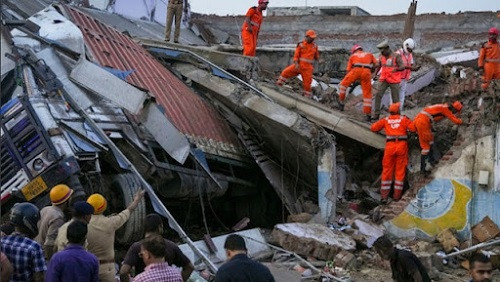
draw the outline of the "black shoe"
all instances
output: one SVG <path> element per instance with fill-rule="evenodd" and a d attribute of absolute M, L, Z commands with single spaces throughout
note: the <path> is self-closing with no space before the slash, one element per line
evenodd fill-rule
<path fill-rule="evenodd" d="M 345 105 L 341 103 L 339 105 L 339 109 L 340 111 L 344 111 L 344 109 Z"/>
<path fill-rule="evenodd" d="M 371 117 L 371 121 L 374 122 L 379 120 L 379 115 L 375 115 Z"/>
<path fill-rule="evenodd" d="M 370 122 L 371 120 L 371 116 L 369 115 L 365 115 L 365 121 Z"/>
<path fill-rule="evenodd" d="M 178 44 L 180 42 L 175 40 L 173 40 L 175 41 L 173 42 Z"/>
<path fill-rule="evenodd" d="M 386 205 L 388 203 L 388 199 L 381 199 L 380 204 L 382 205 Z"/>
<path fill-rule="evenodd" d="M 421 155 L 421 156 L 420 173 L 424 175 L 425 175 L 426 171 L 426 164 L 428 157 L 428 155 Z"/>

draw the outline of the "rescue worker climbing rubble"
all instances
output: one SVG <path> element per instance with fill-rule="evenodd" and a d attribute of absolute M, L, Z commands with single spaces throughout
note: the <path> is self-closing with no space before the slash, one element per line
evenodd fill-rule
<path fill-rule="evenodd" d="M 433 143 L 434 138 L 432 132 L 432 121 L 436 122 L 441 120 L 446 117 L 456 124 L 460 125 L 463 123 L 461 119 L 457 118 L 453 113 L 460 113 L 463 106 L 460 101 L 455 101 L 452 105 L 444 104 L 436 104 L 425 108 L 415 117 L 414 122 L 417 130 L 421 151 L 421 163 L 420 170 L 422 174 L 426 174 L 427 160 L 432 165 L 438 161 L 434 159 L 433 148 L 434 148 Z"/>
<path fill-rule="evenodd" d="M 389 86 L 391 91 L 392 103 L 399 102 L 399 90 L 401 79 L 401 73 L 405 68 L 403 61 L 400 55 L 391 51 L 388 41 L 385 40 L 376 46 L 381 52 L 378 62 L 378 66 L 375 72 L 377 74 L 380 70 L 380 75 L 376 89 L 375 96 L 375 105 L 373 120 L 378 120 L 380 115 L 380 109 L 382 97 Z"/>
<path fill-rule="evenodd" d="M 500 79 L 500 43 L 498 42 L 498 38 L 499 32 L 497 28 L 493 27 L 489 29 L 488 36 L 488 41 L 483 44 L 481 49 L 478 61 L 478 66 L 483 73 L 481 86 L 482 90 L 486 90 L 489 86 L 492 80 L 496 79 Z"/>
<path fill-rule="evenodd" d="M 302 76 L 303 88 L 303 96 L 311 98 L 312 96 L 312 92 L 311 88 L 314 65 L 313 67 L 314 60 L 319 60 L 319 55 L 318 46 L 314 42 L 317 35 L 314 30 L 308 30 L 303 41 L 297 44 L 293 60 L 293 64 L 290 65 L 283 70 L 281 74 L 276 83 L 278 86 L 282 86 L 289 78 L 294 77 L 300 74 Z"/>
<path fill-rule="evenodd" d="M 401 78 L 399 96 L 400 108 L 400 112 L 404 111 L 403 110 L 406 93 L 407 83 L 411 76 L 411 71 L 418 71 L 420 68 L 420 66 L 414 66 L 413 51 L 415 47 L 415 41 L 411 38 L 407 38 L 403 43 L 403 47 L 397 50 L 396 53 L 400 55 L 402 59 L 405 69 L 401 73 Z"/>
<path fill-rule="evenodd" d="M 339 88 L 340 110 L 344 111 L 344 103 L 346 96 L 346 91 L 349 86 L 356 81 L 360 80 L 363 94 L 363 112 L 365 113 L 367 121 L 370 121 L 371 108 L 372 102 L 372 96 L 371 73 L 374 67 L 377 62 L 373 54 L 368 52 L 363 51 L 363 49 L 360 45 L 356 44 L 351 48 L 351 55 L 348 62 L 346 70 L 348 72 L 344 78 L 340 83 Z"/>
<path fill-rule="evenodd" d="M 400 103 L 398 102 L 390 105 L 389 109 L 390 115 L 372 124 L 371 130 L 375 132 L 385 129 L 386 137 L 386 144 L 382 163 L 381 192 L 382 203 L 387 203 L 392 183 L 394 178 L 394 186 L 393 199 L 397 200 L 401 199 L 408 161 L 408 140 L 407 131 L 415 132 L 416 128 L 411 119 L 399 113 Z"/>
<path fill-rule="evenodd" d="M 262 11 L 266 10 L 268 5 L 269 1 L 265 0 L 258 0 L 258 7 L 252 7 L 247 11 L 244 22 L 242 27 L 241 36 L 243 47 L 243 55 L 248 56 L 255 56 L 258 36 L 263 19 Z"/>

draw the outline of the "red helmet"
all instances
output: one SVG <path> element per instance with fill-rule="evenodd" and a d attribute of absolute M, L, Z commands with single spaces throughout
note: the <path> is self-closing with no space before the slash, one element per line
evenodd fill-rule
<path fill-rule="evenodd" d="M 463 106 L 461 102 L 459 101 L 455 101 L 452 105 L 456 110 L 460 112 L 462 110 Z"/>
<path fill-rule="evenodd" d="M 497 37 L 499 34 L 499 30 L 495 27 L 493 27 L 489 29 L 488 34 L 492 35 L 496 35 Z"/>
<path fill-rule="evenodd" d="M 353 45 L 350 51 L 351 54 L 353 54 L 356 50 L 361 49 L 362 51 L 362 47 L 358 44 L 354 44 L 356 45 Z"/>
<path fill-rule="evenodd" d="M 391 114 L 395 114 L 399 113 L 401 103 L 399 102 L 395 103 L 394 103 L 389 106 L 389 111 Z"/>
<path fill-rule="evenodd" d="M 267 0 L 258 0 L 258 4 L 260 5 L 261 4 L 266 3 L 266 4 L 270 2 Z"/>

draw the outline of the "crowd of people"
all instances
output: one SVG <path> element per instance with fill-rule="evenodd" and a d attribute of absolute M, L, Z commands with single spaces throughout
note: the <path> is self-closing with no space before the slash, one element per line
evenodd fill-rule
<path fill-rule="evenodd" d="M 10 212 L 10 222 L 2 225 L 1 244 L 1 281 L 25 282 L 30 281 L 64 282 L 73 281 L 100 281 L 105 282 L 152 281 L 175 282 L 187 281 L 195 269 L 193 264 L 180 249 L 176 243 L 162 237 L 164 226 L 162 217 L 155 213 L 147 215 L 144 220 L 144 239 L 132 244 L 125 255 L 119 270 L 115 267 L 118 262 L 115 256 L 115 231 L 125 224 L 144 197 L 145 191 L 138 191 L 129 206 L 117 214 L 107 216 L 103 215 L 107 208 L 107 201 L 101 194 L 90 195 L 86 201 L 71 202 L 73 191 L 68 185 L 60 184 L 50 189 L 49 196 L 52 204 L 39 210 L 35 205 L 27 202 L 14 204 Z M 213 279 L 217 281 L 274 281 L 273 276 L 265 266 L 248 258 L 244 239 L 238 235 L 229 235 L 224 246 L 229 262 L 221 267 Z M 66 222 L 65 215 L 69 210 L 73 217 Z"/>

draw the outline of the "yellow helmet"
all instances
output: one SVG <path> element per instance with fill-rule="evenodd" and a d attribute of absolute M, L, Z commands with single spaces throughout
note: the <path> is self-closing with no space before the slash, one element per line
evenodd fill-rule
<path fill-rule="evenodd" d="M 103 213 L 106 209 L 107 207 L 107 203 L 106 199 L 100 194 L 96 193 L 88 197 L 87 202 L 88 203 L 93 206 L 95 215 Z"/>
<path fill-rule="evenodd" d="M 53 205 L 60 205 L 64 203 L 69 200 L 74 191 L 64 184 L 60 184 L 55 186 L 50 190 L 50 199 Z"/>

